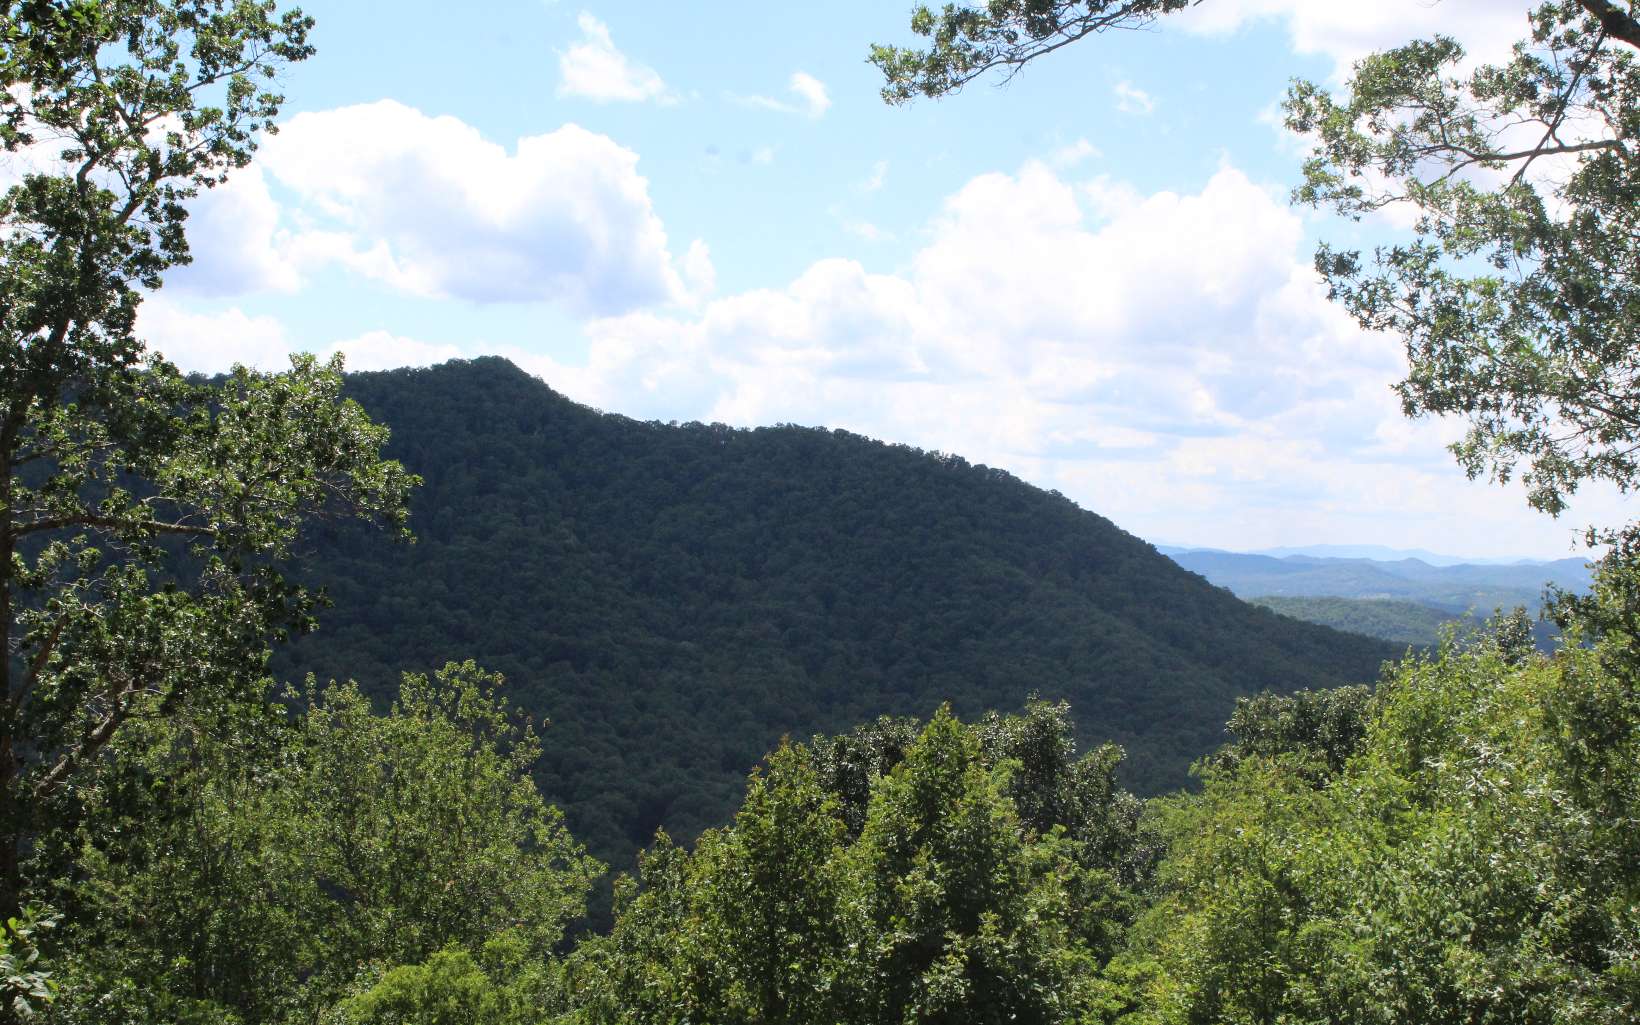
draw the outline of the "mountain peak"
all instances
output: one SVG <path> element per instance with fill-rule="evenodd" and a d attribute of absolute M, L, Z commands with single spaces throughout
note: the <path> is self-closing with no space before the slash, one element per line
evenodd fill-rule
<path fill-rule="evenodd" d="M 1127 783 L 1146 794 L 1186 784 L 1188 764 L 1217 745 L 1237 695 L 1370 680 L 1393 646 L 1300 623 L 1248 605 L 1180 568 L 1105 519 L 995 469 L 839 431 L 789 426 L 742 431 L 719 425 L 642 423 L 578 406 L 502 359 L 350 377 L 347 391 L 392 432 L 389 453 L 427 481 L 412 500 L 412 548 L 344 527 L 319 540 L 311 577 L 337 599 L 318 632 L 282 654 L 281 671 L 353 679 L 385 695 L 399 674 L 469 657 L 509 677 L 514 702 L 551 726 L 539 781 L 601 856 L 622 858 L 662 826 L 682 836 L 725 820 L 747 771 L 783 737 L 838 731 L 885 714 L 927 715 L 946 701 L 961 715 L 1018 708 L 1031 694 L 1072 703 L 1085 744 L 1114 738 L 1128 748 Z"/>

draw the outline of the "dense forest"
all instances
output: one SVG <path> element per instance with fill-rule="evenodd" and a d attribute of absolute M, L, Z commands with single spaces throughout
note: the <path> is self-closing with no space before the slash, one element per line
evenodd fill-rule
<path fill-rule="evenodd" d="M 683 838 L 727 819 L 751 767 L 783 738 L 839 731 L 884 714 L 926 716 L 945 701 L 961 716 L 1020 707 L 1032 695 L 1076 707 L 1082 742 L 1117 741 L 1129 752 L 1121 778 L 1147 796 L 1184 785 L 1189 763 L 1218 744 L 1236 696 L 1369 681 L 1401 648 L 1309 626 L 1246 605 L 1179 568 L 1103 518 L 997 470 L 839 432 L 791 427 L 737 430 L 718 425 L 641 423 L 579 407 L 502 359 L 484 360 L 348 377 L 345 392 L 393 433 L 385 452 L 425 479 L 409 504 L 417 542 L 407 547 L 366 528 L 328 531 L 303 553 L 301 577 L 333 598 L 318 632 L 282 650 L 274 665 L 286 678 L 355 679 L 374 696 L 390 696 L 400 670 L 426 671 L 469 656 L 507 677 L 510 700 L 548 726 L 537 781 L 595 853 L 624 864 L 661 824 Z"/>
<path fill-rule="evenodd" d="M 297 354 L 286 371 L 187 376 L 138 337 L 136 311 L 188 255 L 187 202 L 245 167 L 280 113 L 279 76 L 312 54 L 310 19 L 271 0 L 21 0 L 0 6 L 0 142 L 19 168 L 0 206 L 0 1024 L 587 1025 L 594 1023 L 1189 1025 L 1208 1023 L 1619 1025 L 1640 1019 L 1640 523 L 1591 527 L 1600 555 L 1588 588 L 1548 604 L 1561 644 L 1540 651 L 1524 609 L 1374 670 L 1386 646 L 1248 606 L 1073 503 L 966 460 L 816 429 L 643 424 L 576 406 L 499 359 L 344 379 L 342 362 Z M 1396 202 L 1416 209 L 1411 238 L 1368 255 L 1321 246 L 1315 268 L 1343 310 L 1405 346 L 1404 411 L 1464 418 L 1454 455 L 1471 476 L 1523 480 L 1532 506 L 1559 515 L 1583 483 L 1639 486 L 1640 8 L 1634 0 L 1543 2 L 1504 65 L 1472 67 L 1441 37 L 1366 56 L 1339 90 L 1294 82 L 1285 122 L 1313 148 L 1294 200 L 1358 218 Z M 938 97 L 1114 29 L 1149 27 L 1192 0 L 995 0 L 913 13 L 915 45 L 872 48 L 889 102 Z M 640 843 L 636 869 L 615 877 L 606 929 L 580 927 L 603 863 Z"/>
<path fill-rule="evenodd" d="M 1250 599 L 1253 603 L 1287 616 L 1345 631 L 1375 637 L 1408 646 L 1432 648 L 1440 643 L 1442 627 L 1448 627 L 1465 634 L 1479 623 L 1472 617 L 1460 616 L 1415 602 L 1383 599 L 1327 597 L 1285 597 L 1269 596 Z"/>

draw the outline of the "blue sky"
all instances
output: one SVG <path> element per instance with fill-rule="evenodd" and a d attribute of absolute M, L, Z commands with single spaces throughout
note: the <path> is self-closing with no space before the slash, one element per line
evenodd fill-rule
<path fill-rule="evenodd" d="M 288 72 L 282 129 L 248 170 L 197 203 L 190 233 L 197 259 L 146 304 L 141 326 L 153 345 L 190 369 L 219 370 L 236 361 L 275 368 L 289 350 L 345 351 L 350 368 L 374 369 L 497 352 L 579 401 L 642 419 L 821 424 L 964 455 L 1058 490 L 1147 539 L 1239 549 L 1315 543 L 1375 543 L 1484 556 L 1568 556 L 1578 526 L 1624 518 L 1615 497 L 1596 493 L 1558 522 L 1530 512 L 1517 491 L 1466 481 L 1444 449 L 1457 425 L 1403 420 L 1390 388 L 1402 365 L 1396 340 L 1365 335 L 1326 301 L 1308 265 L 1315 242 L 1389 238 L 1395 222 L 1348 225 L 1287 205 L 1302 146 L 1278 127 L 1277 104 L 1294 75 L 1332 81 L 1360 54 L 1438 29 L 1495 54 L 1524 29 L 1526 4 L 1512 0 L 1384 0 L 1368 6 L 1303 0 L 1213 0 L 1153 30 L 1086 41 L 1028 69 L 1005 88 L 977 84 L 949 99 L 890 109 L 865 58 L 871 42 L 909 42 L 907 8 L 894 4 L 490 2 L 480 15 L 420 0 L 315 0 L 317 56 Z"/>

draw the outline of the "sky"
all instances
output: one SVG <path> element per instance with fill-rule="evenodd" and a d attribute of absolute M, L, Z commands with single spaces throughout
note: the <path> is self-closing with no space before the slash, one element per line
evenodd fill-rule
<path fill-rule="evenodd" d="M 1279 103 L 1294 76 L 1337 85 L 1360 55 L 1438 31 L 1459 37 L 1477 56 L 1502 55 L 1525 28 L 1525 0 L 1211 0 L 1150 30 L 1085 40 L 1029 67 L 1005 86 L 977 82 L 953 97 L 890 108 L 866 56 L 872 43 L 910 43 L 908 4 L 837 0 L 827 5 L 498 0 L 470 9 L 424 0 L 309 0 L 317 55 L 284 73 L 281 129 L 229 183 L 196 199 L 188 227 L 195 260 L 146 301 L 138 326 L 151 345 L 187 369 L 218 372 L 237 362 L 277 370 L 291 351 L 344 352 L 349 369 L 371 370 L 501 354 L 579 403 L 645 420 L 822 425 L 963 456 L 1058 491 L 1149 541 L 1240 550 L 1325 543 L 1419 547 L 1463 556 L 1556 558 L 1576 554 L 1582 527 L 1630 519 L 1619 496 L 1591 490 L 1557 521 L 1529 510 L 1519 489 L 1467 480 L 1445 448 L 1462 424 L 1404 418 L 1392 386 L 1405 370 L 1398 340 L 1366 333 L 1327 300 L 1310 264 L 1317 241 L 1369 246 L 1405 228 L 1391 220 L 1354 224 L 1288 204 L 1304 145 L 1280 126 Z"/>

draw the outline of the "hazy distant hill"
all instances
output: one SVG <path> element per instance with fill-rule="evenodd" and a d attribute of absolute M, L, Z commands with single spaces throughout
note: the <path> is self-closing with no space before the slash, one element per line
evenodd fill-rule
<path fill-rule="evenodd" d="M 1457 614 L 1473 611 L 1484 617 L 1496 609 L 1521 605 L 1537 610 L 1548 583 L 1579 592 L 1588 588 L 1591 574 L 1584 559 L 1566 559 L 1543 563 L 1431 565 L 1418 559 L 1383 561 L 1357 558 L 1345 559 L 1295 555 L 1282 557 L 1203 550 L 1169 550 L 1169 554 L 1178 564 L 1245 598 L 1268 596 L 1388 599 L 1416 602 Z"/>
<path fill-rule="evenodd" d="M 1114 737 L 1130 749 L 1129 783 L 1149 793 L 1181 785 L 1189 762 L 1216 745 L 1236 694 L 1367 680 L 1398 647 L 1297 622 L 1234 599 L 1098 516 L 992 468 L 824 429 L 645 424 L 576 405 L 504 361 L 490 359 L 350 378 L 349 393 L 394 431 L 390 452 L 427 480 L 412 502 L 416 546 L 393 546 L 376 534 L 339 527 L 305 561 L 337 601 L 320 632 L 281 654 L 281 671 L 356 678 L 381 694 L 398 671 L 470 657 L 509 676 L 514 700 L 550 723 L 540 781 L 580 835 L 605 857 L 623 857 L 662 824 L 684 835 L 724 820 L 743 791 L 743 774 L 782 737 L 840 730 L 885 713 L 926 715 L 944 700 L 965 715 L 1018 706 L 1032 693 L 1071 700 L 1086 743 Z"/>

